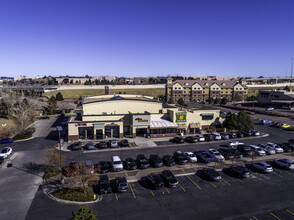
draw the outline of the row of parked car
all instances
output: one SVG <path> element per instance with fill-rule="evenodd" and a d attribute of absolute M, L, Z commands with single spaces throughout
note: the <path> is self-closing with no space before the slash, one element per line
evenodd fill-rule
<path fill-rule="evenodd" d="M 292 126 L 288 124 L 287 123 L 279 122 L 274 123 L 273 121 L 267 120 L 262 120 L 261 119 L 260 124 L 265 125 L 272 126 L 270 127 L 283 128 L 289 128 Z"/>
<path fill-rule="evenodd" d="M 178 187 L 179 185 L 178 180 L 170 170 L 165 170 L 160 174 L 149 174 L 144 178 L 146 186 L 156 190 L 163 186 L 168 187 Z M 99 190 L 100 194 L 111 193 L 112 191 L 117 192 L 127 192 L 129 188 L 127 181 L 125 177 L 117 177 L 114 181 L 112 188 L 107 175 L 101 175 L 99 181 Z M 215 169 L 209 168 L 204 168 L 196 172 L 196 175 L 201 177 L 209 181 L 220 181 L 222 178 L 220 174 Z M 236 166 L 232 165 L 226 172 L 228 172 L 233 175 L 239 178 L 249 178 L 251 175 L 250 171 L 247 167 L 243 166 Z M 273 172 L 273 167 L 269 163 L 262 161 L 257 162 L 252 162 L 251 167 L 263 173 L 268 173 Z M 290 160 L 286 159 L 273 159 L 272 164 L 283 169 L 294 169 L 294 162 Z"/>
<path fill-rule="evenodd" d="M 259 136 L 260 134 L 260 132 L 256 130 L 247 130 L 245 131 L 238 131 L 236 132 L 232 131 L 227 133 L 227 132 L 214 133 L 204 134 L 202 135 L 198 134 L 194 136 L 188 136 L 185 138 L 179 137 L 175 137 L 172 141 L 179 144 L 184 143 L 185 141 L 189 143 L 193 143 L 200 142 L 218 140 L 227 140 L 231 138 L 241 138 L 251 136 Z"/>
<path fill-rule="evenodd" d="M 91 142 L 87 143 L 83 147 L 81 142 L 77 142 L 73 143 L 70 147 L 70 149 L 74 151 L 81 150 L 82 148 L 86 150 L 104 149 L 109 148 L 127 147 L 129 147 L 129 143 L 128 140 L 124 139 L 120 141 L 114 140 L 110 140 L 106 142 L 107 141 L 99 141 L 101 142 L 94 144 L 96 143 Z"/>

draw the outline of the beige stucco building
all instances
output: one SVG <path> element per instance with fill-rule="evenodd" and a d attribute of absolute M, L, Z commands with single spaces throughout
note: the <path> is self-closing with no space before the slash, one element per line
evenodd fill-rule
<path fill-rule="evenodd" d="M 172 137 L 181 132 L 187 134 L 196 133 L 203 129 L 207 128 L 219 118 L 219 110 L 190 109 L 186 109 L 170 106 L 164 107 L 162 103 L 149 96 L 122 94 L 117 95 L 105 95 L 89 97 L 84 98 L 81 109 L 76 109 L 76 116 L 71 118 L 68 124 L 68 141 L 87 139 L 94 139 L 117 138 L 142 136 L 151 137 Z"/>

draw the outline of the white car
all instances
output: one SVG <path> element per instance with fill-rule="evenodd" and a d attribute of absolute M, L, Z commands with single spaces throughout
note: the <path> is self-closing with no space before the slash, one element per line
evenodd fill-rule
<path fill-rule="evenodd" d="M 250 149 L 255 152 L 257 152 L 255 153 L 259 156 L 265 156 L 266 154 L 266 152 L 262 149 L 259 147 L 255 145 L 250 145 Z"/>
<path fill-rule="evenodd" d="M 218 133 L 214 133 L 212 134 L 215 140 L 221 140 L 222 139 L 220 134 Z"/>
<path fill-rule="evenodd" d="M 196 138 L 198 138 L 198 141 L 201 142 L 205 141 L 205 138 L 201 135 L 196 135 Z"/>
<path fill-rule="evenodd" d="M 264 162 L 254 162 L 252 163 L 253 167 L 262 172 L 266 173 L 273 172 L 273 169 L 268 163 Z"/>
<path fill-rule="evenodd" d="M 123 169 L 123 164 L 119 156 L 113 156 L 111 157 L 112 169 L 114 171 L 122 171 Z"/>
<path fill-rule="evenodd" d="M 231 141 L 227 143 L 226 146 L 231 147 L 238 146 L 239 145 L 243 145 L 245 144 L 238 141 Z"/>
<path fill-rule="evenodd" d="M 277 152 L 275 153 L 283 153 L 284 152 L 283 148 L 280 147 L 276 144 L 271 142 L 267 142 L 266 145 L 271 147 L 275 149 L 274 150 Z"/>
<path fill-rule="evenodd" d="M 273 161 L 275 165 L 276 165 L 285 169 L 292 169 L 290 170 L 294 169 L 294 162 L 290 160 L 286 159 L 274 159 Z"/>
<path fill-rule="evenodd" d="M 218 150 L 214 149 L 210 149 L 208 150 L 209 152 L 210 153 L 217 159 L 221 161 L 224 161 L 226 159 L 224 157 Z"/>
<path fill-rule="evenodd" d="M 197 159 L 196 155 L 191 152 L 184 152 L 185 155 L 189 158 L 189 162 L 195 163 L 196 161 L 197 163 Z"/>
<path fill-rule="evenodd" d="M 3 148 L 0 154 L 0 157 L 7 158 L 10 154 L 11 156 L 12 150 L 12 148 L 10 147 L 7 147 Z"/>
<path fill-rule="evenodd" d="M 255 136 L 260 136 L 260 132 L 256 130 L 251 130 L 252 134 Z"/>
<path fill-rule="evenodd" d="M 265 109 L 268 111 L 273 111 L 275 109 L 272 107 L 270 107 Z"/>

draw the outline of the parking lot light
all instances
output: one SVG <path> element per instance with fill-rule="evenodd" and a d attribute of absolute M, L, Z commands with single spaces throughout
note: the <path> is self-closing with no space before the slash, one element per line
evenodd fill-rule
<path fill-rule="evenodd" d="M 62 130 L 63 130 L 61 126 L 56 126 L 56 130 L 58 131 L 59 135 L 59 144 L 60 152 L 59 150 L 60 154 L 60 164 L 59 162 L 61 173 L 61 180 L 60 178 L 62 184 L 63 178 L 62 170 L 61 163 L 61 134 Z"/>

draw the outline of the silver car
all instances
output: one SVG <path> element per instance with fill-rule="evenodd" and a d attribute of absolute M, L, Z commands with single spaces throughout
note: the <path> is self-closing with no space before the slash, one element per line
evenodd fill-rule
<path fill-rule="evenodd" d="M 294 168 L 294 162 L 290 160 L 286 159 L 274 159 L 273 161 L 275 165 L 279 166 L 280 167 L 285 169 L 289 169 L 293 170 Z"/>
<path fill-rule="evenodd" d="M 273 172 L 273 168 L 267 163 L 265 162 L 254 162 L 252 163 L 253 167 L 262 172 L 267 173 Z"/>
<path fill-rule="evenodd" d="M 276 152 L 274 148 L 268 145 L 260 144 L 258 146 L 263 149 L 266 153 L 266 154 L 271 155 L 276 154 Z"/>
<path fill-rule="evenodd" d="M 277 144 L 269 142 L 268 142 L 265 144 L 273 148 L 276 152 L 277 153 L 283 153 L 284 152 L 283 148 L 279 147 Z"/>
<path fill-rule="evenodd" d="M 118 147 L 118 142 L 116 140 L 112 140 L 108 142 L 108 144 L 110 148 L 114 148 Z"/>

